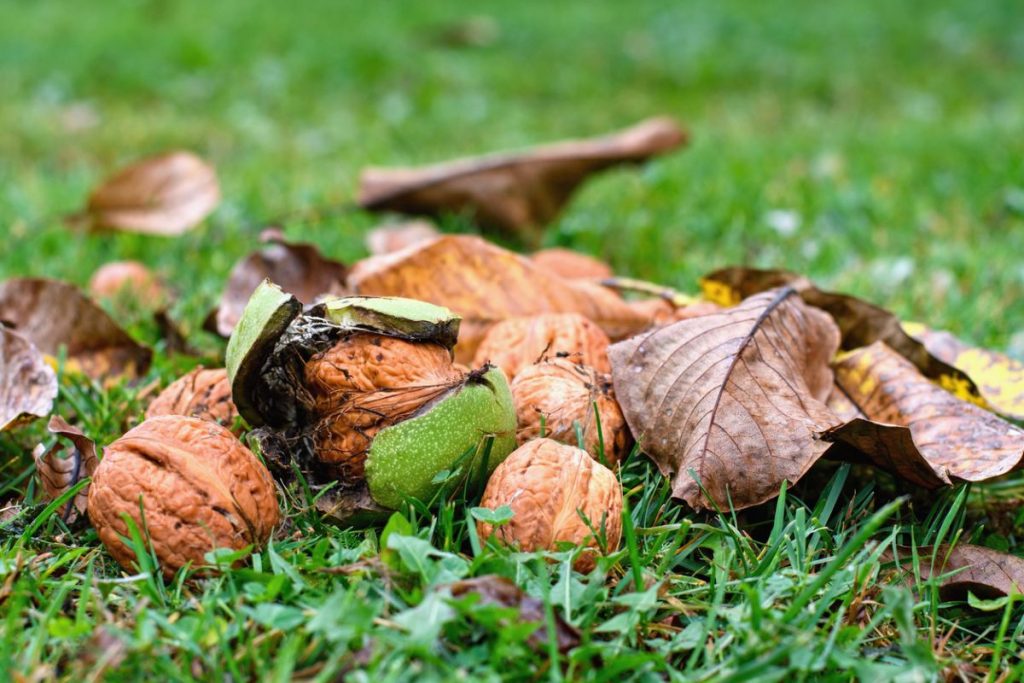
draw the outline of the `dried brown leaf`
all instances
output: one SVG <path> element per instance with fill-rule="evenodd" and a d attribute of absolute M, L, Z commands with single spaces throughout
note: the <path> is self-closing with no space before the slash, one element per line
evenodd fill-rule
<path fill-rule="evenodd" d="M 66 348 L 69 370 L 80 370 L 95 380 L 119 375 L 138 376 L 148 369 L 152 352 L 134 341 L 109 315 L 72 285 L 59 281 L 34 278 L 13 278 L 0 283 L 0 321 L 29 339 L 41 352 L 55 357 L 62 347 Z"/>
<path fill-rule="evenodd" d="M 26 338 L 0 324 L 0 432 L 49 414 L 58 393 L 56 374 L 35 346 Z"/>
<path fill-rule="evenodd" d="M 404 222 L 382 225 L 372 229 L 367 234 L 365 240 L 367 248 L 371 255 L 380 255 L 392 253 L 434 238 L 441 234 L 431 221 L 423 220 L 412 220 Z"/>
<path fill-rule="evenodd" d="M 58 441 L 48 450 L 36 453 L 36 467 L 45 497 L 49 501 L 55 500 L 77 484 L 82 479 L 93 475 L 99 463 L 97 456 L 95 443 L 79 429 L 69 424 L 59 416 L 53 416 L 49 422 L 48 430 L 58 437 Z M 69 523 L 74 521 L 86 512 L 89 486 L 85 486 L 60 512 L 64 520 Z M 72 444 L 70 452 L 64 455 L 65 448 L 64 439 Z"/>
<path fill-rule="evenodd" d="M 958 544 L 954 546 L 943 545 L 936 548 L 924 546 L 917 548 L 919 574 L 921 581 L 927 581 L 933 576 L 942 576 L 939 588 L 942 599 L 963 599 L 969 591 L 985 600 L 1024 592 L 1024 558 L 981 546 L 966 544 Z M 912 569 L 910 549 L 900 552 L 899 564 L 905 569 Z M 885 561 L 894 561 L 892 554 L 888 552 L 883 555 Z"/>
<path fill-rule="evenodd" d="M 220 188 L 214 169 L 196 155 L 185 151 L 175 151 L 141 160 L 121 170 L 103 182 L 90 196 L 86 210 L 92 229 L 103 228 L 168 236 L 178 235 L 196 226 L 214 210 L 220 201 Z"/>
<path fill-rule="evenodd" d="M 610 347 L 615 392 L 632 431 L 643 449 L 672 481 L 673 495 L 697 509 L 713 507 L 743 509 L 776 497 L 783 480 L 794 484 L 830 446 L 817 435 L 839 422 L 824 403 L 834 384 L 829 362 L 839 346 L 839 331 L 828 315 L 803 303 L 793 288 L 782 288 L 750 297 L 736 307 L 677 322 Z"/>
<path fill-rule="evenodd" d="M 546 624 L 546 615 L 543 602 L 526 594 L 509 579 L 495 575 L 486 575 L 477 578 L 461 580 L 441 587 L 449 589 L 454 598 L 463 598 L 469 595 L 478 595 L 480 605 L 496 605 L 509 608 L 515 608 L 518 612 L 520 622 L 538 624 L 538 628 L 528 638 L 529 645 L 538 650 L 546 647 L 550 639 Z M 568 623 L 556 612 L 554 618 L 555 631 L 554 635 L 559 651 L 564 654 L 580 644 L 580 632 Z"/>
<path fill-rule="evenodd" d="M 1024 455 L 1024 431 L 982 408 L 957 398 L 928 380 L 907 360 L 880 341 L 853 352 L 835 364 L 836 384 L 863 415 L 827 432 L 823 437 L 853 446 L 878 465 L 916 484 L 932 488 L 950 484 L 955 480 L 979 482 L 1003 475 L 1021 466 Z"/>
<path fill-rule="evenodd" d="M 577 187 L 591 174 L 623 163 L 639 163 L 677 148 L 687 141 L 687 133 L 672 118 L 660 117 L 647 120 L 611 135 L 541 146 L 522 151 L 462 159 L 419 168 L 370 168 L 363 171 L 360 181 L 359 204 L 368 210 L 389 210 L 416 215 L 440 216 L 455 213 L 468 213 L 482 227 L 536 241 L 543 227 L 555 218 Z"/>
<path fill-rule="evenodd" d="M 216 332 L 222 336 L 229 336 L 237 323 L 253 291 L 267 278 L 305 304 L 312 304 L 319 296 L 329 294 L 340 295 L 345 293 L 346 265 L 326 257 L 312 244 L 290 243 L 274 238 L 273 242 L 239 261 L 234 267 L 225 286 L 216 315 Z"/>
<path fill-rule="evenodd" d="M 983 406 L 989 407 L 974 380 L 961 370 L 930 353 L 924 344 L 907 334 L 896 316 L 883 308 L 849 295 L 821 291 L 805 278 L 787 271 L 731 267 L 716 271 L 702 278 L 701 284 L 706 297 L 722 305 L 732 305 L 755 293 L 785 284 L 797 288 L 805 302 L 829 313 L 837 323 L 842 333 L 842 350 L 853 350 L 881 341 L 909 360 L 927 377 L 961 398 Z"/>
<path fill-rule="evenodd" d="M 447 235 L 392 255 L 370 258 L 355 265 L 349 277 L 349 285 L 357 294 L 377 296 L 403 296 L 446 306 L 462 316 L 459 344 L 455 350 L 460 362 L 468 362 L 488 329 L 493 323 L 513 317 L 552 312 L 577 312 L 597 324 L 613 339 L 619 339 L 644 329 L 648 321 L 644 315 L 634 310 L 616 294 L 598 285 L 580 281 L 569 281 L 541 270 L 527 258 L 472 236 Z"/>

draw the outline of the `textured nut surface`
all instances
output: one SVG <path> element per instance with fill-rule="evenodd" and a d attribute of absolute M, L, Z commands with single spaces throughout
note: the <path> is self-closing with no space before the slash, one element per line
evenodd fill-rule
<path fill-rule="evenodd" d="M 88 515 L 108 551 L 126 569 L 131 570 L 136 555 L 120 538 L 130 537 L 129 529 L 120 516 L 127 514 L 140 530 L 146 528 L 164 574 L 170 576 L 188 562 L 203 566 L 205 552 L 222 547 L 237 549 L 265 543 L 280 518 L 274 483 L 264 465 L 224 427 L 195 417 L 165 416 L 147 420 L 107 447 L 91 484 L 88 501 Z M 145 528 L 140 511 L 140 501 L 145 515 Z"/>
<path fill-rule="evenodd" d="M 478 366 L 488 361 L 501 368 L 510 379 L 515 377 L 520 370 L 545 358 L 568 356 L 603 373 L 609 373 L 611 369 L 607 351 L 610 341 L 607 335 L 594 323 L 578 313 L 558 313 L 513 318 L 497 323 L 490 329 L 477 350 L 473 365 Z"/>
<path fill-rule="evenodd" d="M 599 543 L 579 513 L 583 514 L 600 533 L 603 524 L 606 544 L 604 550 L 611 552 L 617 550 L 621 534 L 622 493 L 617 479 L 612 471 L 595 461 L 583 450 L 547 439 L 535 439 L 518 448 L 491 474 L 480 506 L 494 509 L 507 504 L 515 513 L 511 521 L 497 528 L 480 521 L 477 526 L 480 538 L 494 537 L 507 544 L 516 544 L 523 550 L 555 549 L 560 541 L 594 548 L 579 554 L 574 566 L 577 570 L 586 572 L 593 568 Z"/>
<path fill-rule="evenodd" d="M 554 274 L 569 279 L 599 279 L 612 277 L 614 273 L 611 267 L 605 263 L 591 256 L 567 249 L 555 247 L 538 251 L 531 255 L 531 260 L 536 264 Z"/>
<path fill-rule="evenodd" d="M 135 261 L 118 261 L 105 264 L 95 271 L 90 280 L 89 289 L 91 296 L 97 299 L 112 299 L 122 297 L 132 298 L 146 308 L 159 308 L 167 303 L 167 295 L 158 278 L 142 263 Z"/>
<path fill-rule="evenodd" d="M 517 442 L 521 445 L 532 439 L 543 436 L 568 445 L 578 445 L 575 423 L 579 423 L 583 437 L 583 447 L 594 458 L 600 460 L 602 440 L 604 459 L 613 468 L 626 456 L 632 439 L 620 408 L 615 400 L 610 376 L 565 359 L 555 359 L 525 367 L 510 385 L 517 411 Z M 600 420 L 600 434 L 598 428 L 598 416 Z"/>
<path fill-rule="evenodd" d="M 464 375 L 452 362 L 449 352 L 442 346 L 430 343 L 415 343 L 381 335 L 358 333 L 344 338 L 328 350 L 313 357 L 305 366 L 306 385 L 314 402 L 318 421 L 313 433 L 314 445 L 318 458 L 342 480 L 363 478 L 367 452 L 373 439 L 381 429 L 406 419 L 461 381 Z"/>
<path fill-rule="evenodd" d="M 238 412 L 231 398 L 231 386 L 225 369 L 206 369 L 198 367 L 175 381 L 160 393 L 146 409 L 146 418 L 168 415 L 178 415 L 198 417 L 231 427 L 238 416 Z"/>

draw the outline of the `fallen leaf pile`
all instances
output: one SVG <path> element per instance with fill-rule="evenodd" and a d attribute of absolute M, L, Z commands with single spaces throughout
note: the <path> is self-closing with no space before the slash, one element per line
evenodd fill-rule
<path fill-rule="evenodd" d="M 522 255 L 476 236 L 445 234 L 430 222 L 385 223 L 366 235 L 369 257 L 344 263 L 273 231 L 232 269 L 206 328 L 230 339 L 227 368 L 196 369 L 171 384 L 149 407 L 140 433 L 158 433 L 142 450 L 175 458 L 175 472 L 206 468 L 189 495 L 198 500 L 207 488 L 243 507 L 251 503 L 238 481 L 257 482 L 260 499 L 273 497 L 273 481 L 236 437 L 254 407 L 278 405 L 277 389 L 289 395 L 289 420 L 314 416 L 323 429 L 272 444 L 282 454 L 299 442 L 355 445 L 388 482 L 405 476 L 390 459 L 380 464 L 367 444 L 384 442 L 393 417 L 382 406 L 400 405 L 417 453 L 441 443 L 460 425 L 458 396 L 489 387 L 499 398 L 474 399 L 482 423 L 495 416 L 502 433 L 468 434 L 472 443 L 503 440 L 477 524 L 481 541 L 556 551 L 567 542 L 575 547 L 577 568 L 617 561 L 623 495 L 614 472 L 634 441 L 670 482 L 672 495 L 695 510 L 748 508 L 776 498 L 784 484 L 796 484 L 822 458 L 850 460 L 887 472 L 906 485 L 932 489 L 962 482 L 986 483 L 1024 465 L 1024 430 L 1007 420 L 1024 420 L 1024 363 L 896 316 L 854 296 L 824 290 L 790 271 L 723 268 L 703 277 L 701 298 L 615 275 L 610 265 L 592 256 L 557 247 Z M 533 246 L 587 176 L 613 166 L 642 162 L 682 146 L 688 137 L 676 122 L 660 117 L 607 136 L 417 168 L 367 169 L 362 174 L 357 204 L 364 209 L 436 217 L 461 214 L 479 226 Z M 145 379 L 152 355 L 74 285 L 46 279 L 12 278 L 0 283 L 0 432 L 50 414 L 58 393 L 56 367 L 106 383 Z M 214 168 L 190 152 L 174 152 L 136 162 L 99 185 L 80 215 L 92 227 L 170 236 L 195 228 L 215 209 L 221 196 Z M 983 547 L 940 546 L 917 575 L 940 577 L 943 590 L 1005 595 L 1024 589 L 1024 561 Z M 55 500 L 97 470 L 96 448 L 79 428 L 54 415 L 48 427 L 58 442 L 35 453 L 44 497 Z M 152 300 L 170 349 L 189 347 L 166 313 L 167 291 L 143 263 L 112 263 L 91 282 L 91 294 L 103 302 L 127 289 Z M 544 622 L 541 605 L 501 578 L 483 577 L 446 586 L 449 597 L 514 608 L 522 620 Z M 160 541 L 166 570 L 203 557 L 209 539 L 196 532 L 181 553 L 171 533 Z M 181 455 L 201 439 L 214 439 L 239 477 Z M 556 614 L 530 640 L 569 650 L 580 636 Z M 107 484 L 132 492 L 126 510 L 151 484 L 116 470 Z M 88 486 L 60 511 L 67 523 L 84 516 Z M 331 497 L 355 490 L 343 468 L 334 468 Z M 437 489 L 452 472 L 408 469 Z M 448 374 L 418 373 L 418 357 L 428 356 Z M 277 516 L 270 515 L 247 542 L 265 541 Z M 271 395 L 247 396 L 241 389 L 256 381 Z M 309 389 L 318 372 L 332 381 L 317 394 Z M 232 349 L 245 344 L 244 365 L 231 365 Z M 373 488 L 362 486 L 367 508 L 378 507 Z M 118 560 L 130 566 L 129 549 L 117 544 Z M 372 402 L 350 387 L 372 386 Z M 385 507 L 393 510 L 403 501 L 395 494 Z M 330 404 L 346 410 L 312 414 Z M 236 384 L 239 367 L 252 376 Z"/>

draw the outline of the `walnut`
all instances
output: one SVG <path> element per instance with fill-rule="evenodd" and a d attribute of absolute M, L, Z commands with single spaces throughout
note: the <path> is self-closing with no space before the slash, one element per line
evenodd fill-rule
<path fill-rule="evenodd" d="M 199 418 L 180 416 L 163 416 L 149 419 L 108 446 L 91 484 L 88 500 L 88 514 L 102 542 L 120 565 L 131 572 L 136 554 L 122 539 L 132 537 L 121 515 L 130 516 L 141 533 L 147 533 L 163 572 L 168 578 L 184 565 L 203 566 L 204 554 L 215 548 L 241 549 L 247 546 L 265 544 L 279 519 L 275 486 L 265 466 L 224 427 Z"/>
<path fill-rule="evenodd" d="M 501 368 L 511 380 L 520 370 L 545 358 L 570 357 L 603 373 L 610 373 L 611 369 L 607 351 L 610 341 L 607 335 L 594 323 L 578 313 L 554 313 L 512 318 L 495 324 L 489 331 L 476 352 L 475 365 L 489 362 Z"/>
<path fill-rule="evenodd" d="M 576 430 L 576 423 L 581 427 L 584 448 L 595 459 L 601 460 L 603 443 L 603 459 L 609 466 L 614 467 L 626 456 L 631 445 L 631 436 L 620 408 L 615 400 L 610 376 L 565 359 L 556 359 L 529 366 L 521 371 L 510 385 L 517 412 L 517 440 L 520 445 L 542 436 L 570 445 L 579 445 Z M 600 420 L 600 435 L 598 428 L 598 416 Z"/>
<path fill-rule="evenodd" d="M 655 298 L 629 302 L 630 307 L 648 317 L 652 326 L 661 326 L 688 319 L 705 315 L 721 310 L 719 306 L 711 302 L 699 301 L 686 306 L 677 307 L 665 299 Z"/>
<path fill-rule="evenodd" d="M 123 302 L 127 300 L 133 301 L 142 307 L 148 309 L 159 309 L 167 305 L 168 295 L 160 281 L 145 265 L 136 261 L 118 261 L 105 264 L 95 271 L 90 280 L 89 291 L 92 297 L 101 300 L 105 299 Z"/>
<path fill-rule="evenodd" d="M 317 422 L 312 432 L 317 457 L 340 480 L 359 480 L 363 478 L 367 453 L 374 438 L 380 430 L 408 418 L 427 404 L 449 391 L 463 380 L 465 374 L 452 363 L 449 351 L 439 344 L 407 341 L 389 336 L 367 333 L 356 333 L 345 337 L 329 349 L 314 356 L 305 366 L 305 384 L 313 404 Z"/>
<path fill-rule="evenodd" d="M 620 540 L 623 503 L 619 482 L 612 471 L 595 461 L 583 450 L 548 439 L 535 439 L 518 448 L 495 470 L 488 483 L 480 506 L 494 509 L 507 504 L 515 514 L 511 521 L 496 528 L 479 521 L 477 527 L 480 538 L 494 537 L 500 541 L 530 551 L 545 549 L 554 550 L 561 541 L 586 546 L 573 564 L 578 571 L 590 571 L 594 566 L 597 552 L 615 552 Z"/>
<path fill-rule="evenodd" d="M 198 417 L 232 428 L 238 416 L 238 412 L 231 398 L 231 388 L 226 369 L 207 369 L 197 367 L 171 384 L 152 401 L 145 412 L 147 418 L 169 415 L 178 415 Z"/>
<path fill-rule="evenodd" d="M 563 248 L 550 248 L 535 252 L 530 258 L 535 264 L 548 271 L 561 277 L 569 279 L 598 279 L 609 278 L 614 275 L 612 268 L 605 263 L 591 256 Z"/>

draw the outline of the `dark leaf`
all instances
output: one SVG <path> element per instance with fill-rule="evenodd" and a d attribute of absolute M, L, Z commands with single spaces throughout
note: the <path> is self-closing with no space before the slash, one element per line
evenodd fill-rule
<path fill-rule="evenodd" d="M 829 363 L 839 346 L 839 331 L 828 315 L 803 303 L 793 288 L 783 288 L 752 296 L 735 307 L 670 324 L 610 347 L 615 392 L 631 429 L 644 451 L 657 463 L 662 473 L 673 480 L 673 494 L 695 508 L 746 508 L 776 497 L 783 481 L 795 484 L 830 446 L 817 436 L 839 422 L 825 403 L 834 382 Z"/>
<path fill-rule="evenodd" d="M 76 427 L 70 425 L 61 417 L 53 416 L 47 429 L 58 437 L 58 442 L 48 450 L 36 454 L 36 466 L 46 499 L 51 502 L 76 485 L 81 479 L 92 476 L 98 464 L 95 443 Z M 65 521 L 71 523 L 86 512 L 88 492 L 88 485 L 76 494 L 60 512 Z M 70 442 L 71 448 L 65 455 L 66 445 L 64 441 Z"/>
<path fill-rule="evenodd" d="M 68 356 L 68 370 L 79 370 L 95 379 L 109 378 L 116 375 L 139 376 L 148 369 L 151 358 L 151 351 L 137 343 L 111 319 L 109 315 L 72 285 L 54 280 L 30 278 L 16 278 L 0 282 L 0 321 L 26 337 L 45 354 L 56 356 L 64 346 Z"/>
<path fill-rule="evenodd" d="M 58 393 L 56 374 L 35 346 L 20 334 L 0 325 L 0 432 L 49 414 Z"/>
<path fill-rule="evenodd" d="M 359 204 L 368 210 L 388 210 L 417 215 L 439 216 L 467 212 L 482 227 L 536 241 L 542 229 L 557 215 L 579 185 L 591 174 L 623 163 L 639 163 L 685 144 L 687 135 L 673 119 L 662 117 L 647 120 L 632 127 L 607 136 L 541 146 L 518 152 L 469 158 L 418 168 L 369 168 L 363 172 L 360 181 Z"/>

